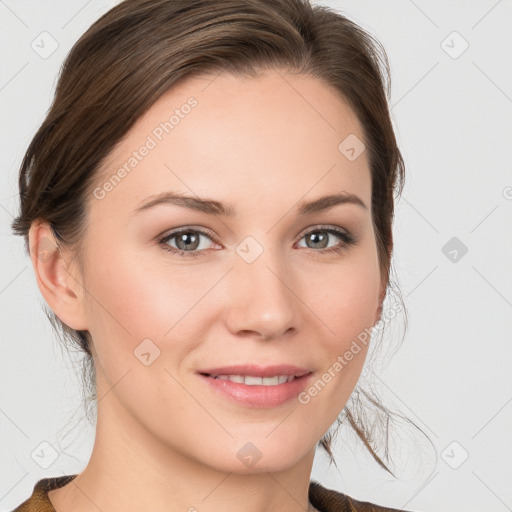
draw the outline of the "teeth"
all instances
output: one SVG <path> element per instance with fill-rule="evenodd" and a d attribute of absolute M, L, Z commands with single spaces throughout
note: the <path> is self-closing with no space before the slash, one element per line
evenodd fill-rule
<path fill-rule="evenodd" d="M 286 382 L 291 382 L 295 377 L 292 375 L 289 376 L 285 375 L 270 377 L 242 376 L 240 375 L 211 375 L 211 377 L 216 378 L 222 380 L 230 380 L 231 382 L 242 383 L 249 385 L 262 385 L 271 386 L 285 383 Z"/>

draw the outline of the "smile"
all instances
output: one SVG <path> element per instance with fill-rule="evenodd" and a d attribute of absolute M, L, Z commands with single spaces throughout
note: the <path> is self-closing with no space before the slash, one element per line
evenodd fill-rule
<path fill-rule="evenodd" d="M 212 378 L 223 380 L 228 380 L 232 382 L 240 383 L 248 385 L 255 385 L 274 386 L 279 384 L 283 384 L 287 382 L 291 382 L 296 377 L 293 375 L 281 375 L 270 377 L 264 377 L 236 375 L 211 375 Z"/>
<path fill-rule="evenodd" d="M 199 376 L 213 393 L 238 405 L 254 408 L 270 408 L 282 405 L 295 399 L 308 385 L 312 377 L 313 372 L 301 376 L 287 375 L 279 375 L 264 377 L 245 375 L 213 375 L 200 373 Z"/>

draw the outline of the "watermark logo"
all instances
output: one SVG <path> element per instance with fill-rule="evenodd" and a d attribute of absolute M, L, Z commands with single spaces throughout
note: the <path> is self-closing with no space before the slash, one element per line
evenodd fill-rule
<path fill-rule="evenodd" d="M 52 445 L 46 441 L 42 441 L 31 453 L 31 458 L 43 469 L 48 469 L 55 461 L 58 457 L 58 452 L 54 449 Z"/>
<path fill-rule="evenodd" d="M 160 356 L 161 352 L 158 346 L 150 339 L 145 339 L 135 348 L 134 353 L 135 357 L 146 366 L 149 366 Z"/>
<path fill-rule="evenodd" d="M 462 258 L 468 251 L 468 247 L 458 238 L 454 236 L 443 246 L 441 250 L 444 255 L 451 261 L 455 263 L 459 262 Z"/>
<path fill-rule="evenodd" d="M 261 459 L 262 455 L 261 451 L 251 442 L 247 442 L 237 453 L 238 459 L 247 467 L 252 467 Z"/>
<path fill-rule="evenodd" d="M 469 454 L 465 448 L 461 444 L 456 441 L 452 441 L 443 451 L 441 454 L 441 458 L 445 461 L 448 466 L 453 469 L 457 469 L 462 466 L 469 456 Z"/>
<path fill-rule="evenodd" d="M 351 133 L 339 144 L 338 149 L 349 161 L 355 161 L 365 150 L 365 145 L 355 134 Z"/>
<path fill-rule="evenodd" d="M 59 45 L 53 36 L 46 31 L 42 31 L 31 43 L 31 47 L 34 52 L 38 54 L 41 59 L 47 59 L 58 49 Z"/>
<path fill-rule="evenodd" d="M 468 49 L 469 45 L 468 41 L 457 31 L 452 31 L 441 43 L 441 48 L 453 59 L 457 59 Z"/>
<path fill-rule="evenodd" d="M 262 245 L 258 243 L 256 239 L 251 236 L 247 236 L 236 248 L 236 253 L 247 263 L 251 264 L 263 253 L 263 249 Z"/>
<path fill-rule="evenodd" d="M 39 246 L 38 247 L 34 244 L 31 249 L 31 253 L 35 254 L 37 249 L 37 253 L 36 255 L 39 261 L 43 263 L 47 262 L 58 248 L 58 246 L 51 240 L 47 237 L 43 236 L 39 242 Z"/>

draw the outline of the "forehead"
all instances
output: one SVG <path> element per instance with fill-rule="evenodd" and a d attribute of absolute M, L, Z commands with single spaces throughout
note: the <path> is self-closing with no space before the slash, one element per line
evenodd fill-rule
<path fill-rule="evenodd" d="M 366 150 L 355 159 L 349 159 L 343 151 L 348 139 L 363 147 L 364 133 L 356 115 L 338 91 L 316 77 L 267 70 L 256 77 L 241 77 L 226 73 L 189 77 L 165 93 L 135 124 L 102 164 L 97 184 L 101 186 L 113 182 L 108 188 L 108 200 L 121 208 L 138 203 L 141 198 L 167 190 L 219 198 L 234 192 L 245 195 L 245 200 L 255 199 L 258 195 L 285 194 L 297 200 L 311 190 L 311 195 L 346 190 L 368 198 L 371 186 Z"/>

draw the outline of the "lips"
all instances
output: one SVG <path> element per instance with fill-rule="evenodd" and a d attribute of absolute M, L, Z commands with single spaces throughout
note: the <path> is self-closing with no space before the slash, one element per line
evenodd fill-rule
<path fill-rule="evenodd" d="M 252 364 L 239 364 L 229 366 L 205 368 L 197 371 L 198 376 L 215 393 L 237 404 L 245 407 L 268 408 L 280 406 L 295 399 L 299 393 L 303 391 L 313 377 L 313 371 L 303 367 L 287 364 L 263 366 Z"/>
<path fill-rule="evenodd" d="M 215 379 L 224 380 L 228 380 L 232 382 L 241 383 L 248 385 L 274 385 L 283 384 L 287 382 L 290 382 L 296 378 L 295 376 L 291 375 L 282 375 L 271 377 L 266 377 L 235 375 L 212 375 L 208 376 Z"/>
<path fill-rule="evenodd" d="M 215 394 L 241 406 L 256 408 L 269 408 L 281 406 L 294 400 L 307 386 L 313 378 L 313 372 L 292 365 L 280 365 L 265 367 L 250 365 L 237 365 L 220 368 L 212 368 L 197 373 L 200 378 Z M 286 377 L 286 382 L 279 382 L 279 376 Z"/>
<path fill-rule="evenodd" d="M 263 366 L 253 365 L 236 365 L 204 369 L 197 372 L 203 375 L 212 377 L 229 376 L 237 376 L 248 377 L 269 378 L 282 376 L 291 377 L 301 377 L 312 372 L 305 368 L 287 364 L 282 364 L 280 365 Z"/>

